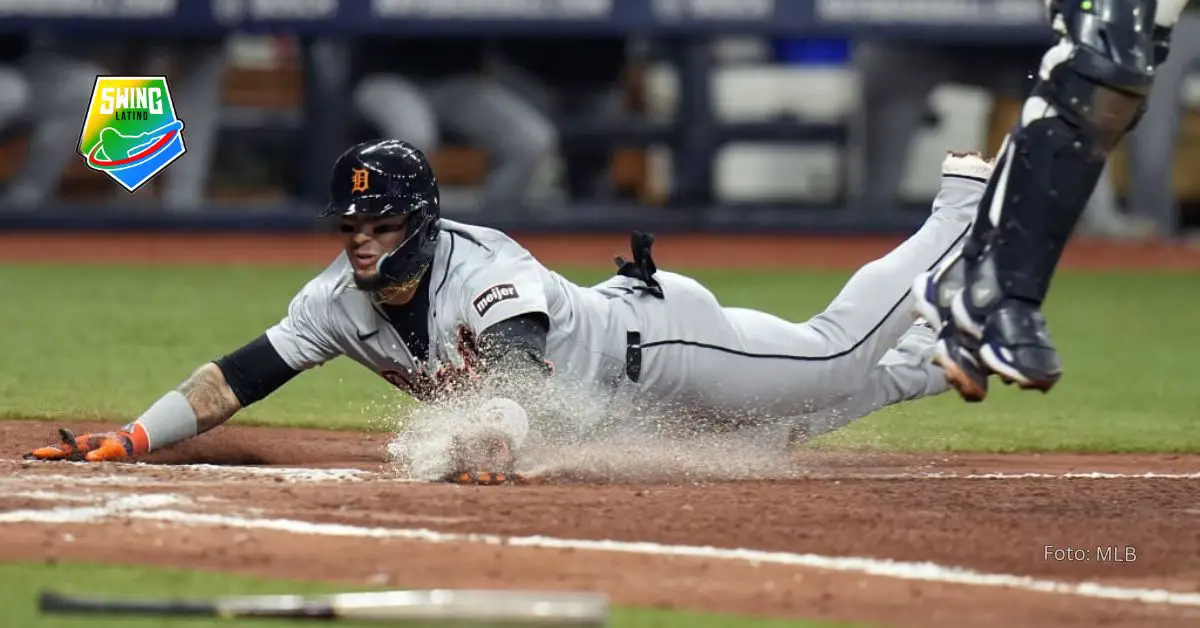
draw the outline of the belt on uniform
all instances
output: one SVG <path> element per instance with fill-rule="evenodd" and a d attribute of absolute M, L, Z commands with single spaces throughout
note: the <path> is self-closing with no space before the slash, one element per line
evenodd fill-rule
<path fill-rule="evenodd" d="M 634 331 L 628 331 L 626 335 L 625 374 L 628 379 L 635 383 L 639 382 L 642 366 L 642 340 L 640 332 Z"/>

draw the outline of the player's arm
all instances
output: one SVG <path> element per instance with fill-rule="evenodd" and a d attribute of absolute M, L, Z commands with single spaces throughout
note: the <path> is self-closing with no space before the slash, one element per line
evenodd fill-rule
<path fill-rule="evenodd" d="M 137 419 L 116 431 L 77 435 L 61 429 L 62 443 L 34 450 L 28 457 L 45 460 L 80 459 L 93 462 L 128 460 L 172 445 L 208 431 L 226 422 L 240 410 L 266 397 L 300 372 L 287 365 L 264 334 L 228 355 L 199 367 L 181 384 L 161 397 Z"/>
<path fill-rule="evenodd" d="M 886 352 L 882 359 L 870 369 L 860 389 L 831 405 L 817 409 L 798 418 L 793 431 L 793 439 L 800 433 L 805 441 L 842 428 L 854 421 L 890 405 L 942 394 L 950 389 L 944 371 L 930 360 L 939 336 L 927 324 L 919 323 L 909 329 L 894 348 Z"/>
<path fill-rule="evenodd" d="M 59 430 L 63 442 L 35 450 L 25 457 L 46 460 L 84 460 L 92 462 L 126 460 L 173 445 L 222 425 L 242 409 L 266 397 L 303 371 L 336 357 L 340 352 L 330 339 L 319 310 L 321 303 L 302 296 L 292 301 L 287 317 L 250 342 L 228 355 L 200 366 L 181 384 L 161 397 L 134 421 L 115 431 L 76 436 L 66 429 Z"/>
<path fill-rule="evenodd" d="M 545 357 L 547 337 L 549 330 L 549 317 L 543 312 L 532 312 L 517 315 L 494 324 L 481 332 L 476 342 L 481 360 L 481 375 L 484 380 L 508 381 L 523 380 L 544 376 L 550 373 L 551 368 Z"/>
<path fill-rule="evenodd" d="M 521 403 L 533 396 L 536 390 L 545 386 L 545 380 L 553 371 L 545 357 L 550 318 L 543 312 L 525 312 L 495 322 L 480 332 L 476 340 L 477 358 L 475 385 L 487 396 L 457 426 L 450 448 L 452 467 L 441 479 L 464 484 L 500 484 L 508 482 L 513 471 L 514 452 L 518 451 L 530 429 L 529 415 Z"/>
<path fill-rule="evenodd" d="M 549 309 L 539 267 L 532 257 L 525 254 L 513 260 L 488 266 L 468 282 L 465 291 L 466 320 L 475 338 L 475 347 L 478 354 L 477 374 L 483 385 L 496 396 L 505 396 L 522 386 L 537 385 L 550 371 L 545 358 L 549 321 Z M 518 399 L 528 395 L 517 395 Z"/>

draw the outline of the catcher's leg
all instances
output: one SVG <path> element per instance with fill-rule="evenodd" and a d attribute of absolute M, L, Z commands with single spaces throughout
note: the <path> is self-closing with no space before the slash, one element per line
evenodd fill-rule
<path fill-rule="evenodd" d="M 639 387 L 650 396 L 675 400 L 691 408 L 757 418 L 794 416 L 812 410 L 811 403 L 856 391 L 865 383 L 869 371 L 912 325 L 910 286 L 915 276 L 937 264 L 959 246 L 969 228 L 991 167 L 978 156 L 951 155 L 946 159 L 942 186 L 934 204 L 934 211 L 921 228 L 891 252 L 859 269 L 825 310 L 804 323 L 796 323 L 762 311 L 721 306 L 708 289 L 685 277 L 661 272 L 654 276 L 662 283 L 665 299 L 641 298 L 636 301 L 643 332 L 636 349 L 644 357 L 639 374 Z"/>
<path fill-rule="evenodd" d="M 984 399 L 987 375 L 993 372 L 1026 388 L 1049 390 L 1061 377 L 1061 365 L 1040 310 L 1062 252 L 1096 184 L 1108 156 L 1123 135 L 1137 123 L 1152 82 L 1154 66 L 1165 59 L 1171 28 L 1187 0 L 1095 0 L 1085 3 L 1050 0 L 1052 20 L 1062 39 L 1045 54 L 1038 81 L 998 159 L 997 169 L 980 204 L 978 220 L 961 256 L 944 264 L 931 276 L 917 279 L 925 313 L 933 320 L 946 322 L 937 358 L 962 396 L 971 402 Z"/>

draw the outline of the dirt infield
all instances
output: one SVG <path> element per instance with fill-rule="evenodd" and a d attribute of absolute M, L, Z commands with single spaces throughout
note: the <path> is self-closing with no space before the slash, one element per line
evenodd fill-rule
<path fill-rule="evenodd" d="M 0 423 L 3 458 L 0 469 L 4 532 L 2 559 L 44 559 L 68 548 L 71 558 L 238 571 L 260 575 L 326 579 L 361 585 L 602 589 L 618 603 L 775 616 L 821 617 L 929 626 L 1161 626 L 1194 624 L 1200 617 L 1200 570 L 1195 497 L 1200 457 L 1159 456 L 807 455 L 795 458 L 795 478 L 733 482 L 578 485 L 565 483 L 483 488 L 406 483 L 390 477 L 383 459 L 361 453 L 382 450 L 384 437 L 341 433 L 323 434 L 231 427 L 135 466 L 16 462 L 21 453 L 43 442 L 54 426 L 33 421 Z M 144 534 L 142 543 L 113 546 L 112 535 Z M 1097 598 L 1133 595 L 1160 600 L 1148 603 Z"/>
<path fill-rule="evenodd" d="M 136 465 L 90 465 L 20 462 L 19 455 L 53 437 L 55 425 L 35 421 L 0 422 L 0 521 L 3 531 L 0 560 L 71 558 L 213 569 L 384 586 L 599 588 L 617 603 L 786 617 L 832 618 L 917 626 L 1179 626 L 1200 624 L 1199 456 L 795 454 L 788 476 L 716 482 L 587 483 L 545 481 L 526 486 L 475 488 L 406 483 L 391 476 L 383 458 L 385 435 L 226 427 Z M 328 238 L 114 238 L 110 240 L 55 236 L 0 236 L 0 261 L 210 262 L 323 264 L 333 255 Z M 893 241 L 739 240 L 740 244 L 665 237 L 658 248 L 662 266 L 746 265 L 852 267 L 887 249 Z M 1084 242 L 1067 258 L 1074 267 L 1200 268 L 1200 252 L 1151 244 L 1093 248 Z M 529 239 L 529 248 L 549 263 L 603 263 L 626 248 L 623 237 Z M 138 544 L 112 545 L 114 535 L 145 534 Z M 111 429 L 113 425 L 81 424 L 78 429 Z"/>

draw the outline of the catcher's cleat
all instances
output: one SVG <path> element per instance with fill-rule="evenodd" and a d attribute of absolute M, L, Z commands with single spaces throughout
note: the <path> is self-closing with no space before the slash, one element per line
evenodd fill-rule
<path fill-rule="evenodd" d="M 939 291 L 937 279 L 918 279 L 914 289 L 919 312 L 943 318 L 943 326 L 933 361 L 945 371 L 948 380 L 964 400 L 971 402 L 981 401 L 987 396 L 987 377 L 995 373 L 1005 385 L 1015 383 L 1022 389 L 1049 391 L 1062 376 L 1060 359 L 1048 333 L 1045 319 L 1036 305 L 1015 299 L 996 297 L 986 307 L 980 307 L 971 302 L 972 293 L 1000 295 L 998 291 L 985 285 L 986 278 L 970 289 L 954 289 L 947 317 L 945 292 Z M 942 275 L 944 283 L 954 285 L 960 279 L 955 272 Z M 979 285 L 989 290 L 975 290 Z"/>
<path fill-rule="evenodd" d="M 1045 318 L 1035 304 L 1007 298 L 986 315 L 981 322 L 972 316 L 967 290 L 957 296 L 953 305 L 953 317 L 961 339 L 978 347 L 975 353 L 984 369 L 998 375 L 1005 384 L 1016 383 L 1021 389 L 1048 392 L 1062 376 L 1061 361 L 1050 337 Z"/>

